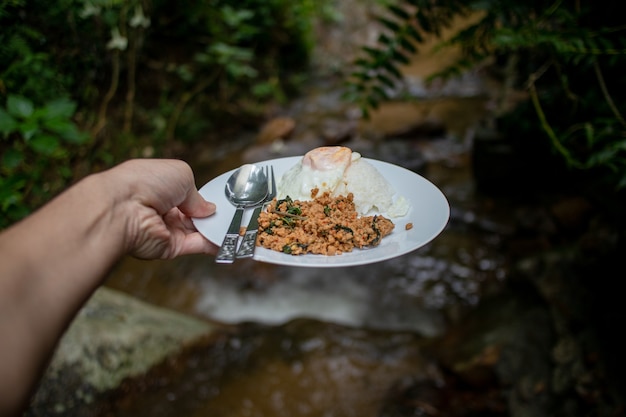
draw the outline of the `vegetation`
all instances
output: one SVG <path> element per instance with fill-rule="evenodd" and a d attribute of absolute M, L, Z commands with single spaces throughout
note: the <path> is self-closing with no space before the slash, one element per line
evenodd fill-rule
<path fill-rule="evenodd" d="M 174 142 L 190 142 L 202 135 L 203 142 L 209 142 L 205 132 L 235 121 L 254 120 L 268 102 L 285 99 L 298 84 L 312 45 L 312 17 L 318 10 L 319 2 L 308 0 L 293 2 L 286 0 L 209 0 L 183 3 L 160 0 L 60 0 L 51 3 L 43 0 L 0 0 L 0 229 L 23 217 L 76 179 L 90 172 L 105 168 L 128 156 L 159 155 L 165 146 Z"/>
<path fill-rule="evenodd" d="M 439 48 L 459 46 L 464 54 L 456 62 L 431 76 L 428 81 L 449 78 L 488 62 L 495 62 L 491 69 L 500 73 L 506 85 L 527 92 L 531 100 L 498 118 L 498 129 L 505 138 L 524 139 L 527 147 L 538 147 L 537 139 L 548 140 L 552 148 L 571 168 L 601 175 L 602 181 L 616 189 L 626 188 L 626 124 L 622 112 L 626 107 L 626 79 L 623 75 L 626 51 L 626 26 L 616 3 L 607 0 L 593 1 L 557 1 L 549 2 L 518 0 L 497 1 L 429 0 L 400 0 L 388 5 L 378 20 L 384 29 L 375 47 L 364 47 L 362 56 L 353 63 L 355 69 L 347 83 L 346 98 L 359 104 L 366 117 L 382 102 L 397 95 L 403 78 L 400 68 L 409 62 L 409 56 L 416 53 L 429 35 L 438 35 L 459 16 L 478 15 L 479 19 L 440 44 Z"/>

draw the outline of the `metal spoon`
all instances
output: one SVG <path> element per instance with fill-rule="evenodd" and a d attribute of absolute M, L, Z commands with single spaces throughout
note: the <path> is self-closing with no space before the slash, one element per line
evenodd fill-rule
<path fill-rule="evenodd" d="M 226 197 L 236 208 L 234 215 L 220 249 L 216 257 L 216 263 L 233 263 L 235 256 L 236 248 L 239 236 L 239 230 L 243 214 L 245 208 L 256 206 L 262 202 L 268 193 L 267 178 L 263 169 L 255 165 L 249 164 L 244 164 L 234 172 L 227 181 L 225 188 Z"/>

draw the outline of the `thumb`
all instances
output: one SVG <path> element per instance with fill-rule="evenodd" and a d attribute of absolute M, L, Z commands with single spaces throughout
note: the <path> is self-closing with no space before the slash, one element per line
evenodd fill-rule
<path fill-rule="evenodd" d="M 216 212 L 216 206 L 215 204 L 204 199 L 196 189 L 190 189 L 183 202 L 180 203 L 178 207 L 182 213 L 189 217 L 194 217 L 203 218 L 212 215 Z"/>

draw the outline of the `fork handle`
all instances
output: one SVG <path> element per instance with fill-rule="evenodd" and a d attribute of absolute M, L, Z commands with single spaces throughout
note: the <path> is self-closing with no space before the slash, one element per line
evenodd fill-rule
<path fill-rule="evenodd" d="M 251 220 L 249 224 L 243 237 L 242 241 L 236 254 L 236 258 L 245 258 L 253 256 L 255 250 L 256 244 L 256 239 L 258 231 L 258 224 L 257 220 L 262 210 L 263 206 L 258 206 L 260 207 L 256 207 L 252 214 Z"/>
<path fill-rule="evenodd" d="M 258 231 L 254 230 L 252 231 L 247 231 L 244 235 L 238 251 L 237 250 L 236 258 L 245 258 L 253 256 L 256 244 L 256 240 Z"/>
<path fill-rule="evenodd" d="M 237 207 L 221 246 L 216 257 L 216 263 L 233 263 L 234 261 L 237 244 L 239 236 L 239 229 L 243 215 L 244 209 L 241 207 Z"/>

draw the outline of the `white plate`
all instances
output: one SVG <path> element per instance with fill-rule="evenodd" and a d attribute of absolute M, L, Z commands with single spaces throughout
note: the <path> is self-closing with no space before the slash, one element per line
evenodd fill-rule
<path fill-rule="evenodd" d="M 366 249 L 355 249 L 351 252 L 335 256 L 328 256 L 311 254 L 295 256 L 257 247 L 253 259 L 264 262 L 283 265 L 309 267 L 342 267 L 373 263 L 393 258 L 420 248 L 439 235 L 448 222 L 450 211 L 447 199 L 437 187 L 421 176 L 409 170 L 386 162 L 364 158 L 384 176 L 395 189 L 397 194 L 402 195 L 410 202 L 411 208 L 405 216 L 390 219 L 396 224 L 393 232 L 384 238 L 378 246 Z M 227 180 L 234 169 L 215 178 L 203 186 L 199 191 L 205 199 L 213 202 L 218 206 L 215 215 L 205 218 L 194 218 L 193 222 L 198 231 L 215 244 L 221 245 L 233 215 L 235 208 L 226 199 L 224 189 Z M 284 173 L 303 158 L 299 156 L 281 158 L 255 163 L 260 166 L 273 165 L 277 182 Z M 244 214 L 242 225 L 247 225 L 252 210 L 247 210 Z M 407 223 L 412 223 L 413 227 L 409 230 L 404 229 Z"/>

